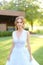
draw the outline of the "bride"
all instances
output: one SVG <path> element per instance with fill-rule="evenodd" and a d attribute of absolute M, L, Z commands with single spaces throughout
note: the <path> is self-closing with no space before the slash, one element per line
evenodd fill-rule
<path fill-rule="evenodd" d="M 30 39 L 30 34 L 28 30 L 27 32 L 24 28 L 24 22 L 25 24 L 24 17 L 23 16 L 19 16 L 15 19 L 15 23 L 16 29 L 17 30 L 13 31 L 12 36 L 13 41 L 12 46 L 10 52 L 9 50 L 10 54 L 9 53 L 8 58 L 6 64 L 7 65 L 39 65 L 39 64 L 33 57 L 31 51 L 30 42 L 29 37 Z M 27 42 L 27 48 L 26 48 L 25 44 L 26 45 Z"/>

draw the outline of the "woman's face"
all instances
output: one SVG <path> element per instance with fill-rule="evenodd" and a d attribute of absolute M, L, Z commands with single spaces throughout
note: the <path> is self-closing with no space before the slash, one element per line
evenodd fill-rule
<path fill-rule="evenodd" d="M 22 28 L 23 27 L 23 23 L 21 19 L 18 19 L 17 22 L 16 26 L 17 24 L 17 28 Z"/>

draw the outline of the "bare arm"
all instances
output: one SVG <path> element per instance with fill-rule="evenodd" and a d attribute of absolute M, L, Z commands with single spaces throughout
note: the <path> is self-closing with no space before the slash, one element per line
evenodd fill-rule
<path fill-rule="evenodd" d="M 10 51 L 9 56 L 10 56 L 14 47 L 14 43 L 13 41 L 10 49 Z"/>
<path fill-rule="evenodd" d="M 14 32 L 12 32 L 12 44 L 10 50 L 9 56 L 10 56 L 14 47 Z"/>
<path fill-rule="evenodd" d="M 31 33 L 27 32 L 27 47 L 29 51 L 30 55 L 30 59 L 32 59 L 32 56 L 30 44 L 30 34 Z"/>
<path fill-rule="evenodd" d="M 10 60 L 10 56 L 12 52 L 14 47 L 14 44 L 13 41 L 10 49 L 9 54 L 7 58 L 9 60 Z"/>

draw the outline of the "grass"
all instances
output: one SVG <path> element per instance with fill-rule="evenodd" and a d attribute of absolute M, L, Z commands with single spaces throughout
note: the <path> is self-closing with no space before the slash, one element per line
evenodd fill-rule
<path fill-rule="evenodd" d="M 34 30 L 29 32 L 33 33 L 31 34 L 34 34 L 43 35 L 43 30 Z"/>
<path fill-rule="evenodd" d="M 43 49 L 43 38 L 39 37 L 33 37 L 35 36 L 32 37 L 31 35 L 31 41 L 30 39 L 32 53 L 34 58 L 38 61 L 40 65 L 43 65 L 43 51 L 42 53 Z"/>
<path fill-rule="evenodd" d="M 30 39 L 31 48 L 33 57 L 41 64 L 39 65 L 43 65 L 43 51 L 42 53 L 43 49 L 43 38 L 35 37 L 36 36 L 31 36 Z M 0 65 L 5 65 L 7 58 L 7 57 L 9 53 L 10 47 L 11 47 L 12 37 L 1 37 L 0 40 Z"/>

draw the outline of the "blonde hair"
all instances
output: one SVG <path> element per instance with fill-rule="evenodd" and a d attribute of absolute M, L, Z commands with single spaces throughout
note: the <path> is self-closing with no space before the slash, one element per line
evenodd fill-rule
<path fill-rule="evenodd" d="M 24 27 L 25 20 L 23 19 L 26 19 L 22 16 L 18 16 L 17 18 L 16 16 L 15 23 L 14 21 L 16 29 L 18 29 L 17 26 L 17 20 L 20 19 L 22 20 L 23 24 L 23 29 Z"/>

